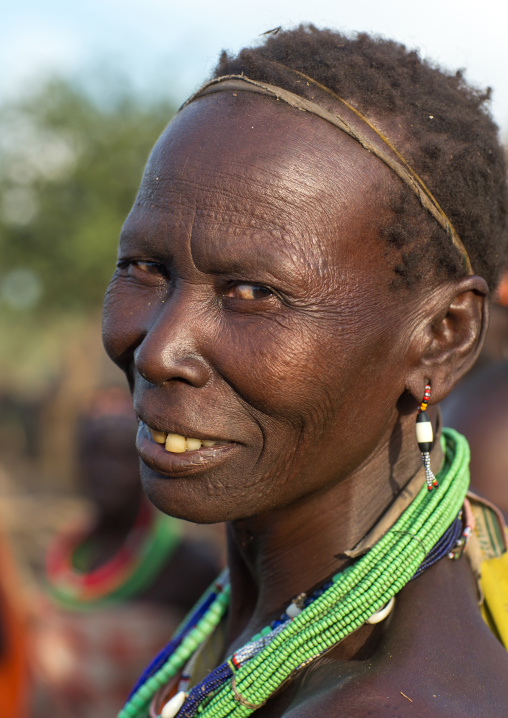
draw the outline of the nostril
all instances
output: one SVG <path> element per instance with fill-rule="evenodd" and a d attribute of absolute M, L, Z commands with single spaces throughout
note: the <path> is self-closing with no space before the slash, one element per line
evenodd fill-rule
<path fill-rule="evenodd" d="M 205 358 L 180 346 L 166 347 L 161 351 L 154 351 L 156 347 L 148 347 L 145 340 L 135 352 L 134 361 L 134 368 L 142 379 L 154 385 L 162 385 L 169 382 L 178 381 L 186 383 L 196 387 L 204 387 L 209 381 L 212 374 L 211 368 Z"/>

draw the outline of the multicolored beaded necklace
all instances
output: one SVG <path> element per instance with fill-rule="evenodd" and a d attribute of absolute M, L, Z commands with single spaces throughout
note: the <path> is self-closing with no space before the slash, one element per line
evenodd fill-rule
<path fill-rule="evenodd" d="M 46 573 L 49 592 L 56 601 L 68 609 L 77 610 L 93 610 L 131 598 L 140 593 L 151 583 L 174 552 L 180 540 L 180 531 L 175 520 L 157 512 L 149 505 L 143 502 L 134 524 L 120 548 L 110 560 L 93 570 L 87 570 L 87 556 L 91 547 L 85 531 L 67 535 L 59 536 L 50 547 L 46 559 Z"/>
<path fill-rule="evenodd" d="M 456 548 L 467 539 L 471 527 L 463 527 L 460 514 L 469 483 L 469 450 L 466 440 L 454 430 L 444 429 L 442 441 L 445 460 L 438 477 L 440 489 L 429 494 L 425 485 L 394 525 L 362 558 L 333 577 L 310 596 L 303 595 L 293 600 L 281 617 L 265 628 L 214 670 L 188 693 L 185 689 L 187 684 L 188 662 L 206 639 L 212 634 L 227 611 L 230 589 L 226 572 L 214 583 L 179 629 L 173 639 L 148 667 L 136 684 L 118 718 L 146 718 L 153 695 L 184 669 L 178 692 L 162 709 L 161 718 L 191 718 L 196 715 L 208 718 L 224 718 L 228 716 L 248 716 L 263 705 L 280 687 L 300 669 L 323 654 L 382 610 L 408 582 L 445 555 L 455 556 Z"/>

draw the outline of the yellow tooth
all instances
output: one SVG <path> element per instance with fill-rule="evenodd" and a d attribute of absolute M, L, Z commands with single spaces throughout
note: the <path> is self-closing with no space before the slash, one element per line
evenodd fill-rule
<path fill-rule="evenodd" d="M 186 439 L 187 449 L 188 451 L 197 450 L 201 448 L 201 440 L 193 438 L 188 438 Z"/>
<path fill-rule="evenodd" d="M 165 433 L 163 432 L 152 429 L 150 429 L 152 437 L 155 442 L 160 444 L 164 444 L 167 438 Z"/>
<path fill-rule="evenodd" d="M 182 453 L 186 451 L 186 440 L 183 436 L 176 434 L 172 434 L 168 434 L 165 444 L 165 447 L 168 452 L 175 453 Z"/>
<path fill-rule="evenodd" d="M 202 440 L 202 442 L 201 442 L 204 447 L 211 447 L 215 445 L 216 443 L 216 441 L 208 440 Z"/>

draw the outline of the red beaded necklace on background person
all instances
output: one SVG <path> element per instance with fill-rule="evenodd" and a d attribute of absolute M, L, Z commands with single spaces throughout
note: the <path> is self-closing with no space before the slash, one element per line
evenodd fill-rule
<path fill-rule="evenodd" d="M 90 555 L 96 541 L 85 531 L 63 533 L 55 538 L 46 555 L 46 574 L 49 593 L 57 602 L 69 609 L 82 610 L 91 610 L 131 598 L 142 592 L 154 579 L 170 559 L 180 542 L 181 531 L 177 521 L 156 511 L 144 500 L 133 525 L 119 548 L 110 559 L 93 569 L 88 568 Z"/>

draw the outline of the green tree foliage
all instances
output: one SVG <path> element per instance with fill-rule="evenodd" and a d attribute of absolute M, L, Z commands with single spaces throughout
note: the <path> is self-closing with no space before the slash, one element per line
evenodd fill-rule
<path fill-rule="evenodd" d="M 148 153 L 156 138 L 173 114 L 172 106 L 161 102 L 150 106 L 138 99 L 125 87 L 115 90 L 113 97 L 95 99 L 81 87 L 61 79 L 49 81 L 36 95 L 0 108 L 0 312 L 15 322 L 42 319 L 46 322 L 63 314 L 88 312 L 99 307 L 114 266 L 118 233 L 132 203 Z"/>

